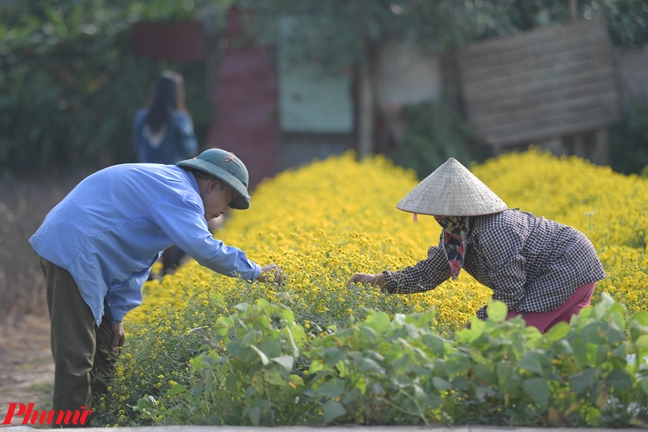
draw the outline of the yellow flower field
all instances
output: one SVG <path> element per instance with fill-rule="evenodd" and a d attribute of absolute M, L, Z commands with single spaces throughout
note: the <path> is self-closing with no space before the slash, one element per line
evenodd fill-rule
<path fill-rule="evenodd" d="M 438 243 L 440 227 L 431 217 L 419 216 L 419 222 L 413 222 L 411 214 L 398 211 L 395 206 L 418 182 L 413 172 L 395 166 L 381 155 L 358 162 L 352 152 L 295 170 L 286 171 L 264 182 L 253 192 L 251 209 L 233 212 L 216 236 L 227 244 L 243 249 L 250 259 L 260 264 L 275 262 L 288 277 L 283 285 L 249 283 L 215 274 L 192 261 L 161 282 L 149 282 L 144 286 L 144 304 L 127 315 L 125 325 L 128 336 L 132 338 L 117 363 L 117 377 L 107 398 L 121 409 L 141 396 L 137 389 L 154 387 L 164 391 L 188 373 L 190 360 L 217 316 L 230 314 L 240 302 L 252 303 L 260 297 L 289 304 L 298 322 L 314 337 L 354 318 L 364 318 L 366 309 L 379 309 L 390 314 L 419 312 L 434 307 L 437 311 L 434 326 L 442 336 L 449 337 L 471 319 L 475 312 L 490 300 L 491 290 L 479 284 L 464 271 L 456 281 L 447 281 L 433 291 L 414 295 L 387 295 L 372 287 L 345 286 L 352 273 L 396 270 L 425 258 L 428 247 Z M 512 208 L 517 208 L 573 226 L 584 232 L 594 243 L 609 278 L 598 283 L 593 303 L 606 291 L 633 311 L 646 310 L 648 286 L 648 180 L 637 176 L 624 176 L 577 158 L 557 158 L 535 149 L 524 153 L 504 155 L 469 168 Z M 121 423 L 129 414 L 122 412 L 116 420 Z"/>
<path fill-rule="evenodd" d="M 466 323 L 478 308 L 488 301 L 491 290 L 480 285 L 464 272 L 458 281 L 445 283 L 434 291 L 410 296 L 386 296 L 375 290 L 345 289 L 345 281 L 355 272 L 375 272 L 398 269 L 424 258 L 428 247 L 438 242 L 440 228 L 432 218 L 423 216 L 414 224 L 411 214 L 398 211 L 394 205 L 418 183 L 414 174 L 395 166 L 380 156 L 358 163 L 351 153 L 293 171 L 287 171 L 260 185 L 254 193 L 250 211 L 235 211 L 217 237 L 226 243 L 243 249 L 256 263 L 276 262 L 289 278 L 283 287 L 263 286 L 270 299 L 279 291 L 288 293 L 296 310 L 312 323 L 322 321 L 321 315 L 332 315 L 339 319 L 364 307 L 386 307 L 392 312 L 414 312 L 433 306 L 438 307 L 438 324 L 454 330 Z M 623 176 L 576 158 L 559 159 L 537 150 L 521 154 L 509 154 L 472 168 L 474 173 L 495 191 L 508 205 L 576 227 L 590 237 L 599 253 L 610 278 L 599 283 L 598 293 L 606 289 L 618 300 L 636 309 L 645 306 L 645 289 L 648 285 L 647 264 L 645 250 L 648 239 L 647 181 L 636 176 Z M 244 283 L 215 274 L 191 262 L 160 285 L 153 281 L 147 287 L 145 304 L 128 316 L 128 323 L 139 324 L 153 311 L 183 308 L 192 296 L 217 292 L 232 306 L 249 298 L 245 292 L 249 287 Z"/>

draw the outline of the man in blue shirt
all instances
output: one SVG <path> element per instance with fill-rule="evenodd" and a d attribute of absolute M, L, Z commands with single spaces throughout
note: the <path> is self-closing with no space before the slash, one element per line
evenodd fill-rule
<path fill-rule="evenodd" d="M 208 221 L 225 213 L 227 208 L 249 209 L 250 197 L 247 190 L 249 176 L 245 165 L 232 153 L 219 149 L 208 149 L 195 158 L 179 162 L 175 165 L 149 164 L 126 164 L 109 167 L 89 176 L 73 189 L 46 217 L 44 223 L 29 240 L 38 255 L 47 285 L 47 295 L 51 324 L 51 343 L 55 366 L 53 410 L 75 410 L 83 406 L 90 407 L 92 394 L 103 392 L 102 383 L 92 378 L 98 374 L 110 372 L 110 365 L 100 353 L 109 347 L 113 352 L 123 345 L 125 337 L 122 322 L 125 314 L 142 303 L 141 288 L 162 251 L 174 243 L 202 265 L 218 273 L 251 281 L 265 282 L 271 273 L 277 283 L 284 279 L 278 267 L 272 264 L 261 267 L 247 258 L 244 252 L 214 239 L 208 228 Z"/>

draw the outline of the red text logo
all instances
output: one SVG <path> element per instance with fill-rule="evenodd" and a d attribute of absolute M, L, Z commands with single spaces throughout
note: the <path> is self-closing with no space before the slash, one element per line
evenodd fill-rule
<path fill-rule="evenodd" d="M 34 410 L 34 403 L 29 403 L 26 405 L 22 403 L 10 402 L 3 424 L 10 424 L 14 416 L 22 416 L 22 424 L 36 424 L 59 425 L 63 424 L 68 425 L 85 425 L 88 420 L 88 416 L 93 412 L 85 406 L 81 406 L 79 410 Z"/>

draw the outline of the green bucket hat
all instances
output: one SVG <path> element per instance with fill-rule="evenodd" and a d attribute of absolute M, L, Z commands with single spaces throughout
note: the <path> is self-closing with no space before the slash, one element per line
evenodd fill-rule
<path fill-rule="evenodd" d="M 247 169 L 241 160 L 232 153 L 218 148 L 212 148 L 204 151 L 196 157 L 176 163 L 176 166 L 194 168 L 207 173 L 217 178 L 233 188 L 239 194 L 230 205 L 231 208 L 243 210 L 250 208 L 250 197 L 247 189 L 248 187 L 249 177 Z"/>

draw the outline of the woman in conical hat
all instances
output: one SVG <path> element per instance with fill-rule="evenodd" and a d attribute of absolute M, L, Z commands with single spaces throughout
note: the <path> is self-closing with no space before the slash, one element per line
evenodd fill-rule
<path fill-rule="evenodd" d="M 414 214 L 414 221 L 418 214 L 433 215 L 443 229 L 439 244 L 428 249 L 428 258 L 399 271 L 385 271 L 379 274 L 353 274 L 348 283 L 373 284 L 392 294 L 409 294 L 433 289 L 449 278 L 456 279 L 463 268 L 478 281 L 493 290 L 493 299 L 503 301 L 509 308 L 508 319 L 521 314 L 527 323 L 544 332 L 558 322 L 567 321 L 583 307 L 588 306 L 596 282 L 606 277 L 593 245 L 584 234 L 571 227 L 525 212 L 509 209 L 501 199 L 459 162 L 451 158 L 420 183 L 398 203 L 397 208 Z M 476 313 L 479 318 L 486 319 L 486 305 Z"/>

